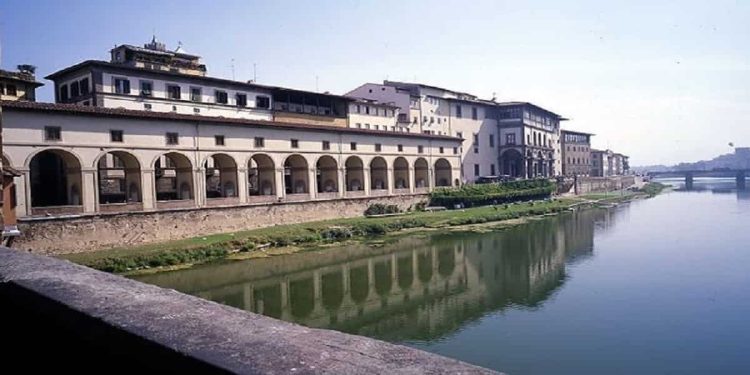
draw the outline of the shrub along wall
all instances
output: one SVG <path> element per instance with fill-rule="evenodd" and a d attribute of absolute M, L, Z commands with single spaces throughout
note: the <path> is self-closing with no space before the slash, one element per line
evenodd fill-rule
<path fill-rule="evenodd" d="M 469 207 L 534 199 L 539 199 L 549 197 L 555 190 L 556 186 L 552 181 L 545 179 L 537 179 L 535 180 L 528 180 L 516 181 L 498 184 L 483 184 L 465 185 L 459 188 L 443 188 L 437 189 L 431 194 L 430 201 L 431 205 L 442 206 L 452 208 L 458 205 Z"/>

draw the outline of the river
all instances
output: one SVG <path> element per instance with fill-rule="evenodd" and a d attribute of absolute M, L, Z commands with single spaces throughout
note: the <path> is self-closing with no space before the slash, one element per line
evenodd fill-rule
<path fill-rule="evenodd" d="M 385 243 L 362 244 L 254 260 L 213 263 L 186 270 L 139 276 L 135 278 L 251 311 L 313 327 L 327 328 L 399 343 L 512 374 L 651 373 L 748 373 L 750 361 L 750 192 L 733 190 L 734 180 L 696 179 L 692 192 L 679 188 L 648 200 L 637 201 L 609 209 L 590 209 L 539 220 L 506 230 L 483 232 L 440 232 L 399 237 Z"/>

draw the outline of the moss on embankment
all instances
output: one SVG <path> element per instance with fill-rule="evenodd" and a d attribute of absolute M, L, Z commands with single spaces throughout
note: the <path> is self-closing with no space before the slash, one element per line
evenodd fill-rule
<path fill-rule="evenodd" d="M 120 273 L 151 268 L 203 263 L 224 258 L 235 252 L 249 252 L 264 248 L 293 246 L 309 247 L 387 234 L 414 228 L 436 228 L 495 222 L 511 219 L 560 212 L 576 204 L 580 204 L 582 200 L 574 198 L 527 202 L 454 210 L 431 212 L 411 212 L 404 215 L 372 218 L 357 218 L 330 220 L 270 227 L 232 233 L 227 233 L 196 237 L 182 240 L 123 248 L 108 249 L 91 252 L 63 255 L 59 257 L 103 271 Z"/>

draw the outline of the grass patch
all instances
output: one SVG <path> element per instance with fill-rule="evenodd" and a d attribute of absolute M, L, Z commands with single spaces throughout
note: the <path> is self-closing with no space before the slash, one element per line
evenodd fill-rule
<path fill-rule="evenodd" d="M 657 195 L 662 192 L 662 191 L 668 187 L 669 186 L 658 182 L 650 182 L 646 184 L 645 184 L 639 191 L 646 194 L 650 197 L 653 197 Z"/>
<path fill-rule="evenodd" d="M 514 203 L 492 206 L 432 212 L 411 212 L 401 216 L 339 219 L 297 224 L 283 225 L 238 232 L 196 237 L 181 240 L 122 248 L 109 249 L 83 253 L 63 255 L 59 257 L 103 271 L 120 273 L 157 267 L 166 267 L 184 264 L 197 264 L 225 258 L 232 253 L 241 252 L 252 252 L 259 248 L 278 248 L 290 246 L 309 247 L 358 239 L 365 239 L 413 228 L 436 228 L 493 222 L 535 215 L 541 215 L 563 211 L 581 200 L 572 198 L 562 199 Z"/>

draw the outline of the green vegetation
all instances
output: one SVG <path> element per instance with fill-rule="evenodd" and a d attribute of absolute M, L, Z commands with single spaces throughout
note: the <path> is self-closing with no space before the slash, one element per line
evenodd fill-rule
<path fill-rule="evenodd" d="M 483 184 L 465 185 L 459 188 L 440 188 L 431 193 L 431 205 L 445 206 L 451 208 L 457 205 L 468 207 L 473 207 L 485 205 L 512 202 L 516 201 L 547 198 L 555 191 L 556 187 L 552 181 L 545 179 L 539 179 L 535 180 L 528 180 L 516 181 L 499 184 Z"/>
<path fill-rule="evenodd" d="M 581 200 L 574 199 L 559 199 L 542 201 L 480 207 L 461 210 L 451 210 L 435 212 L 411 212 L 398 216 L 342 219 L 269 227 L 227 234 L 218 234 L 175 241 L 124 248 L 110 249 L 93 252 L 66 255 L 62 257 L 87 266 L 105 271 L 120 273 L 149 268 L 182 264 L 195 264 L 223 258 L 234 252 L 252 251 L 260 248 L 294 246 L 304 247 L 387 234 L 410 228 L 435 228 L 471 224 L 486 223 L 534 215 L 540 215 L 562 211 Z"/>
<path fill-rule="evenodd" d="M 366 210 L 364 214 L 368 216 L 399 213 L 401 211 L 397 205 L 385 205 L 380 203 L 376 203 L 369 206 Z"/>
<path fill-rule="evenodd" d="M 646 184 L 645 184 L 639 191 L 646 194 L 650 197 L 653 197 L 659 194 L 663 190 L 669 186 L 658 182 L 650 182 Z"/>

